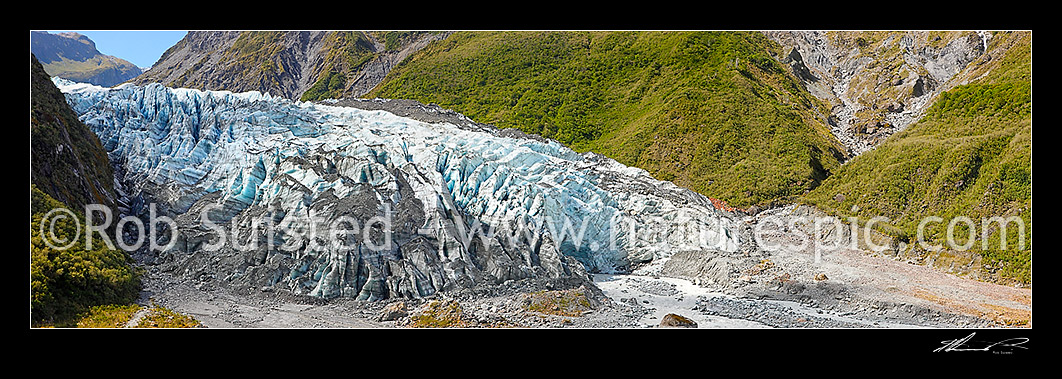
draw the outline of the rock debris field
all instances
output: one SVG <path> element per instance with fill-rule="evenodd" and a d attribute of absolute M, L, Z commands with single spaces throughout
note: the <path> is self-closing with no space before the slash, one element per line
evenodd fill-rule
<path fill-rule="evenodd" d="M 232 289 L 219 282 L 203 282 L 193 285 L 156 270 L 149 270 L 143 301 L 149 300 L 194 317 L 208 328 L 406 328 L 418 326 L 412 321 L 433 303 L 452 302 L 458 310 L 460 322 L 448 326 L 467 328 L 662 328 L 661 322 L 673 314 L 694 322 L 693 328 L 761 329 L 766 328 L 974 328 L 1031 327 L 1031 290 L 981 282 L 940 272 L 932 268 L 857 251 L 831 254 L 816 265 L 801 255 L 774 254 L 769 258 L 772 268 L 750 278 L 746 271 L 732 278 L 736 285 L 728 287 L 695 284 L 690 280 L 659 275 L 666 261 L 625 274 L 592 274 L 587 280 L 563 282 L 527 279 L 472 289 L 441 293 L 426 299 L 403 299 L 369 302 L 342 298 L 327 300 L 277 291 Z M 533 309 L 528 306 L 530 296 L 574 291 L 588 300 L 582 309 Z M 779 272 L 791 273 L 785 285 L 774 279 Z M 402 311 L 396 315 L 385 310 L 401 304 Z"/>

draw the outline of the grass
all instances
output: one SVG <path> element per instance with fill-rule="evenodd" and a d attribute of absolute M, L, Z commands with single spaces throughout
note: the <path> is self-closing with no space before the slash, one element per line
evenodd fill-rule
<path fill-rule="evenodd" d="M 77 328 L 124 328 L 139 311 L 147 311 L 132 328 L 194 328 L 202 326 L 200 322 L 194 318 L 154 304 L 148 308 L 136 304 L 116 305 L 105 305 L 92 307 L 77 323 Z"/>
<path fill-rule="evenodd" d="M 94 306 L 87 313 L 78 320 L 76 324 L 78 328 L 120 328 L 125 326 L 141 308 L 139 305 L 133 304 L 122 305 L 114 304 Z"/>
<path fill-rule="evenodd" d="M 201 323 L 190 316 L 181 314 L 170 309 L 155 305 L 149 308 L 148 312 L 138 323 L 135 327 L 140 328 L 193 328 L 200 327 Z"/>

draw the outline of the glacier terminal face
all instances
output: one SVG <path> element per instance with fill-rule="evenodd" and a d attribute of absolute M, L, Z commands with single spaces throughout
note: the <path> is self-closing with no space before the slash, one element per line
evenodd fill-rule
<path fill-rule="evenodd" d="M 556 142 L 508 130 L 450 122 L 425 122 L 380 110 L 369 110 L 332 103 L 295 102 L 255 92 L 239 93 L 168 88 L 157 84 L 106 88 L 53 79 L 82 121 L 98 135 L 116 168 L 132 213 L 145 216 L 153 208 L 175 220 L 176 231 L 166 250 L 151 252 L 150 261 L 178 274 L 257 288 L 279 288 L 322 298 L 347 297 L 368 300 L 426 296 L 449 289 L 528 278 L 586 277 L 587 272 L 619 272 L 685 250 L 734 252 L 741 246 L 734 215 L 713 207 L 710 199 L 594 153 L 579 154 Z"/>

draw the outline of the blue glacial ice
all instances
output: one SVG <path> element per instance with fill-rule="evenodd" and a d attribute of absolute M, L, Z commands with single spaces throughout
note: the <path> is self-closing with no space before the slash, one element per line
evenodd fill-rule
<path fill-rule="evenodd" d="M 272 206 L 285 217 L 320 212 L 335 218 L 362 203 L 380 212 L 417 206 L 407 221 L 409 234 L 390 257 L 406 262 L 379 272 L 364 256 L 326 249 L 303 249 L 291 258 L 300 261 L 269 280 L 305 288 L 312 295 L 381 298 L 381 287 L 404 288 L 415 296 L 438 290 L 465 274 L 472 282 L 489 276 L 518 277 L 548 264 L 545 249 L 576 259 L 589 272 L 612 272 L 665 257 L 678 250 L 701 249 L 736 251 L 740 244 L 733 216 L 714 208 L 707 198 L 596 154 L 575 152 L 554 141 L 516 136 L 495 129 L 469 128 L 448 122 L 428 123 L 382 111 L 287 100 L 256 92 L 239 93 L 169 88 L 156 84 L 105 88 L 54 78 L 54 83 L 65 93 L 72 108 L 99 137 L 132 196 L 149 195 L 152 200 L 166 204 L 173 214 L 183 214 L 205 201 L 223 205 L 222 222 L 240 223 L 244 211 Z M 506 227 L 519 231 L 541 231 L 551 243 L 510 248 L 510 258 L 483 258 L 491 249 L 476 249 L 463 240 L 468 233 Z M 419 236 L 427 238 L 431 253 L 421 257 L 405 253 Z M 404 285 L 386 278 L 410 271 Z M 465 266 L 438 263 L 464 260 Z M 475 269 L 489 274 L 467 274 Z"/>

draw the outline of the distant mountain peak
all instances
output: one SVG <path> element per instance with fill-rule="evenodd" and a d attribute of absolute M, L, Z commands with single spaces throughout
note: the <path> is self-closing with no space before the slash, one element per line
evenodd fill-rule
<path fill-rule="evenodd" d="M 120 58 L 103 54 L 97 50 L 94 42 L 87 36 L 74 32 L 51 33 L 40 31 L 32 31 L 30 35 L 31 39 L 31 53 L 35 55 L 46 71 L 51 76 L 58 76 L 75 81 L 110 87 L 121 83 L 140 75 L 143 71 L 130 62 Z"/>

